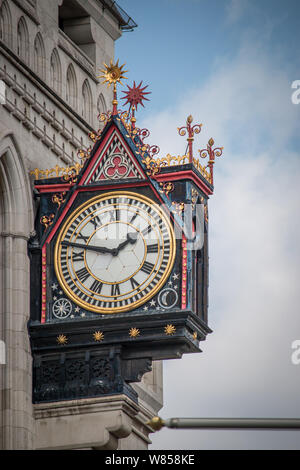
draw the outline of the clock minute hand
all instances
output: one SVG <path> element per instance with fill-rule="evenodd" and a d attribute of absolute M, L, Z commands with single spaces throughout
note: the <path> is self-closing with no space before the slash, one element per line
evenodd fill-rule
<path fill-rule="evenodd" d="M 82 248 L 86 250 L 90 250 L 95 251 L 101 253 L 107 253 L 114 254 L 115 250 L 116 249 L 112 249 L 105 247 L 90 245 L 86 245 L 78 243 L 72 242 L 63 241 L 61 244 L 67 246 L 71 246 L 77 248 Z"/>

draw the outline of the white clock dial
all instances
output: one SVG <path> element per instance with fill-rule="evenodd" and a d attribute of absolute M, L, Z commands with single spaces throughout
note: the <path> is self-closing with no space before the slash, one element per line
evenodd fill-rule
<path fill-rule="evenodd" d="M 77 303 L 84 308 L 101 313 L 111 313 L 132 310 L 145 302 L 156 293 L 163 284 L 170 272 L 175 259 L 175 241 L 172 226 L 162 210 L 148 198 L 130 192 L 120 193 L 115 192 L 96 197 L 79 207 L 67 221 L 61 231 L 56 244 L 55 257 L 55 268 L 58 279 L 65 292 Z"/>

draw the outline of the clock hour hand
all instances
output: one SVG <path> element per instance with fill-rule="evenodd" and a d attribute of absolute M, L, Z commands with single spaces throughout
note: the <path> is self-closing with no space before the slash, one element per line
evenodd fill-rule
<path fill-rule="evenodd" d="M 116 249 L 117 253 L 115 254 L 117 255 L 121 249 L 128 245 L 129 243 L 132 244 L 136 243 L 138 234 L 139 233 L 136 232 L 132 233 L 127 233 L 127 239 L 119 244 L 119 245 Z"/>
<path fill-rule="evenodd" d="M 91 245 L 87 245 L 78 243 L 72 242 L 63 241 L 61 244 L 65 246 L 71 246 L 77 248 L 82 248 L 82 249 L 95 251 L 101 253 L 109 253 L 114 255 L 115 251 L 115 249 L 112 249 L 105 247 Z"/>

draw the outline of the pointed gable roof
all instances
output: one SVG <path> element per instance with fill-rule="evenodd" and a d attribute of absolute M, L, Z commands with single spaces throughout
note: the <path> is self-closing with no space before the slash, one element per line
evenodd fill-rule
<path fill-rule="evenodd" d="M 86 185 L 107 180 L 115 181 L 135 179 L 140 180 L 146 180 L 147 177 L 136 155 L 137 149 L 132 140 L 127 138 L 127 132 L 123 124 L 119 120 L 118 116 L 113 116 L 110 121 L 106 125 L 101 135 L 99 142 L 94 147 L 91 156 L 81 172 L 82 177 L 79 184 Z"/>

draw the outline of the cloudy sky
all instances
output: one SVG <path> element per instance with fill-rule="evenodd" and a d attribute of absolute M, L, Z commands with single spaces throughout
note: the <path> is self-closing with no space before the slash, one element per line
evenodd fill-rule
<path fill-rule="evenodd" d="M 124 34 L 116 45 L 116 57 L 127 64 L 129 82 L 143 80 L 149 87 L 151 100 L 138 115 L 138 126 L 150 128 L 149 143 L 159 145 L 162 153 L 184 154 L 186 145 L 184 138 L 177 135 L 177 127 L 184 125 L 187 115 L 192 114 L 195 122 L 203 123 L 202 131 L 195 141 L 196 148 L 204 148 L 209 137 L 213 137 L 217 145 L 224 146 L 224 154 L 215 165 L 215 193 L 209 201 L 210 227 L 210 286 L 209 325 L 214 331 L 202 345 L 203 353 L 164 362 L 164 406 L 160 413 L 162 417 L 300 417 L 300 365 L 291 364 L 292 342 L 300 338 L 300 224 L 299 220 L 300 192 L 300 105 L 292 103 L 292 83 L 300 78 L 300 4 L 297 0 L 154 0 L 119 0 L 119 4 L 139 25 L 134 32 Z M 300 431 L 188 431 L 164 429 L 152 436 L 152 449 L 300 449 Z"/>

